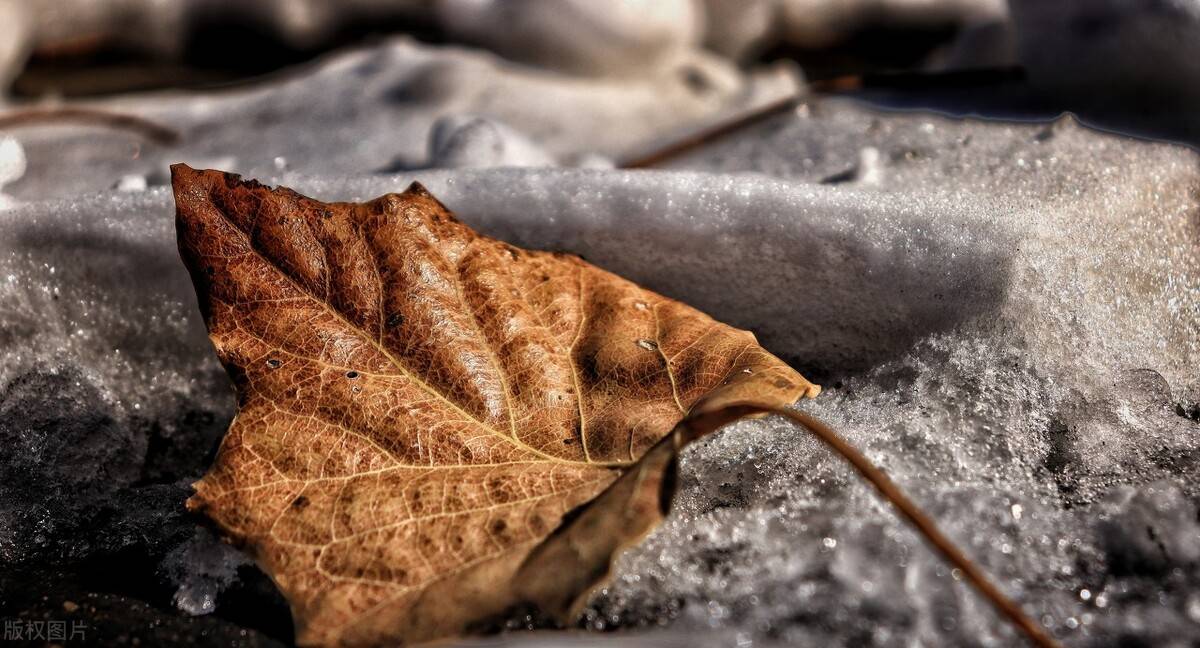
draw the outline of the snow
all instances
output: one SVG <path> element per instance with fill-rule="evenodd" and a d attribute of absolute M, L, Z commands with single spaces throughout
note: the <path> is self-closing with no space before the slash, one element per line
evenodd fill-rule
<path fill-rule="evenodd" d="M 11 137 L 2 137 L 0 141 L 0 210 L 13 206 L 16 201 L 11 197 L 3 193 L 4 185 L 9 184 L 19 179 L 25 173 L 27 162 L 23 148 L 17 140 Z"/>
<path fill-rule="evenodd" d="M 240 171 L 325 199 L 360 200 L 421 181 L 467 223 L 517 245 L 577 252 L 590 261 L 756 333 L 762 344 L 826 387 L 820 398 L 802 405 L 845 435 L 892 475 L 997 582 L 1068 645 L 1189 645 L 1200 637 L 1200 486 L 1200 247 L 1195 194 L 1200 168 L 1191 149 L 1094 132 L 1066 117 L 1049 124 L 1001 123 L 876 110 L 844 100 L 817 100 L 651 172 L 605 169 L 607 159 L 686 118 L 702 119 L 755 99 L 750 87 L 784 77 L 743 78 L 729 67 L 709 98 L 692 95 L 683 81 L 561 78 L 456 48 L 432 49 L 402 40 L 327 61 L 301 75 L 220 96 L 152 95 L 113 103 L 183 130 L 181 149 L 129 148 L 128 136 L 49 128 L 19 132 L 30 170 L 4 187 L 24 202 L 0 213 L 0 442 L 9 449 L 2 472 L 20 486 L 0 496 L 0 556 L 14 564 L 148 547 L 181 611 L 219 614 L 241 559 L 211 544 L 177 509 L 188 480 L 200 474 L 234 410 L 231 392 L 206 340 L 189 279 L 178 260 L 164 163 L 177 160 Z M 584 626 L 650 645 L 1011 645 L 1013 631 L 840 462 L 792 425 L 770 418 L 739 423 L 685 451 L 674 511 L 659 530 L 620 557 L 612 582 L 589 601 Z M 89 545 L 76 519 L 94 508 L 134 511 Z M 544 636 L 509 633 L 504 643 L 549 646 Z M 548 640 L 589 646 L 596 638 L 582 633 Z"/>
<path fill-rule="evenodd" d="M 541 0 L 438 0 L 434 5 L 434 13 L 448 33 L 457 40 L 482 45 L 509 58 L 537 64 L 543 67 L 584 74 L 637 75 L 665 65 L 698 43 L 705 21 L 702 7 L 691 0 L 626 0 L 619 2 L 598 3 L 591 0 L 560 0 L 551 11 Z"/>
<path fill-rule="evenodd" d="M 669 66 L 633 77 L 581 77 L 558 74 L 507 62 L 485 53 L 452 47 L 433 48 L 400 37 L 384 45 L 332 57 L 307 72 L 268 85 L 216 92 L 184 92 L 97 101 L 95 108 L 137 115 L 179 131 L 181 142 L 168 148 L 129 133 L 65 124 L 20 130 L 29 165 L 25 176 L 5 189 L 19 200 L 69 197 L 111 188 L 123 175 L 142 174 L 150 186 L 169 184 L 168 164 L 183 161 L 197 168 L 215 167 L 262 178 L 278 173 L 276 158 L 284 158 L 290 171 L 312 175 L 376 174 L 430 166 L 428 142 L 438 120 L 469 115 L 487 118 L 515 130 L 547 154 L 568 162 L 581 153 L 618 157 L 656 137 L 669 136 L 682 125 L 711 120 L 794 93 L 801 81 L 785 67 L 744 74 L 728 62 L 697 51 L 681 57 Z"/>
<path fill-rule="evenodd" d="M 513 129 L 502 123 L 483 117 L 471 115 L 454 115 L 440 118 L 431 129 L 429 143 L 429 166 L 440 168 L 497 167 L 545 167 L 556 166 L 555 160 L 538 146 Z"/>

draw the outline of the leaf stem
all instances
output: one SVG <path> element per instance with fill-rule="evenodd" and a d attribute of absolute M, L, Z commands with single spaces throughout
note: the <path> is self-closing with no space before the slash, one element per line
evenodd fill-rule
<path fill-rule="evenodd" d="M 805 413 L 788 409 L 772 409 L 771 412 L 787 417 L 803 426 L 849 463 L 868 481 L 939 551 L 946 560 L 961 571 L 980 594 L 1023 631 L 1031 643 L 1042 648 L 1058 648 L 1059 644 L 1050 636 L 1043 627 L 1028 616 L 992 582 L 984 572 L 956 546 L 918 506 L 880 469 L 858 450 L 821 421 Z"/>

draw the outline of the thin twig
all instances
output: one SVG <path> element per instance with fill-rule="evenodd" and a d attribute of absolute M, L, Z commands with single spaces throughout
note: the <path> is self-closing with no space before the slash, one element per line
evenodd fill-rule
<path fill-rule="evenodd" d="M 906 90 L 960 90 L 992 86 L 1024 80 L 1024 69 L 1017 67 L 1000 67 L 932 72 L 908 72 L 850 75 L 811 81 L 802 92 L 792 94 L 680 138 L 650 152 L 634 156 L 618 164 L 618 168 L 631 169 L 649 168 L 678 157 L 728 135 L 800 106 L 805 100 L 824 95 L 835 95 L 854 91 L 877 89 L 897 91 Z"/>
<path fill-rule="evenodd" d="M 31 108 L 0 114 L 0 129 L 47 124 L 51 125 L 79 123 L 135 132 L 146 139 L 162 145 L 173 145 L 181 139 L 177 131 L 142 117 L 134 115 L 80 107 L 56 107 L 54 108 Z"/>
<path fill-rule="evenodd" d="M 652 167 L 709 143 L 731 133 L 760 122 L 768 118 L 795 108 L 801 100 L 800 94 L 793 94 L 774 102 L 770 103 L 727 121 L 684 137 L 650 153 L 634 157 L 620 163 L 618 168 L 633 169 Z"/>

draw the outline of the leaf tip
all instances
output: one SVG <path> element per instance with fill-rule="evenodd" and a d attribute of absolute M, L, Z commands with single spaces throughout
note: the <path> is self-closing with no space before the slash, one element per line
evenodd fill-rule
<path fill-rule="evenodd" d="M 414 181 L 405 189 L 404 194 L 413 194 L 433 198 L 432 194 L 424 185 L 417 181 Z"/>
<path fill-rule="evenodd" d="M 185 502 L 185 506 L 188 512 L 193 513 L 197 513 L 203 511 L 206 507 L 206 501 L 197 493 L 188 498 Z"/>
<path fill-rule="evenodd" d="M 209 496 L 210 487 L 205 478 L 201 478 L 191 483 L 192 495 L 185 502 L 186 509 L 190 512 L 194 513 L 203 512 L 207 510 L 212 502 Z"/>
<path fill-rule="evenodd" d="M 452 211 L 426 188 L 423 184 L 418 181 L 413 181 L 405 190 L 401 195 L 411 197 L 418 197 L 427 200 L 435 206 L 442 214 L 446 219 L 457 223 L 457 219 Z"/>
<path fill-rule="evenodd" d="M 175 163 L 170 165 L 171 183 L 173 191 L 177 198 L 182 190 L 193 182 L 198 173 L 196 170 L 184 163 Z"/>

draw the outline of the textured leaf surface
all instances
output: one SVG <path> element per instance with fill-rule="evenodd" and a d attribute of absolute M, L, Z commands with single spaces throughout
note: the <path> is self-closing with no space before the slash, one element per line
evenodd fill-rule
<path fill-rule="evenodd" d="M 236 385 L 240 406 L 212 469 L 197 485 L 188 507 L 206 512 L 231 539 L 250 550 L 292 604 L 299 643 L 364 645 L 416 641 L 464 633 L 524 604 L 566 617 L 607 571 L 613 554 L 657 525 L 670 501 L 677 450 L 696 434 L 683 419 L 734 402 L 779 408 L 820 390 L 759 346 L 751 334 L 721 324 L 684 304 L 654 294 L 570 255 L 526 251 L 474 233 L 419 185 L 362 204 L 317 202 L 285 189 L 270 189 L 228 174 L 174 166 L 180 252 L 192 275 L 213 344 Z"/>

